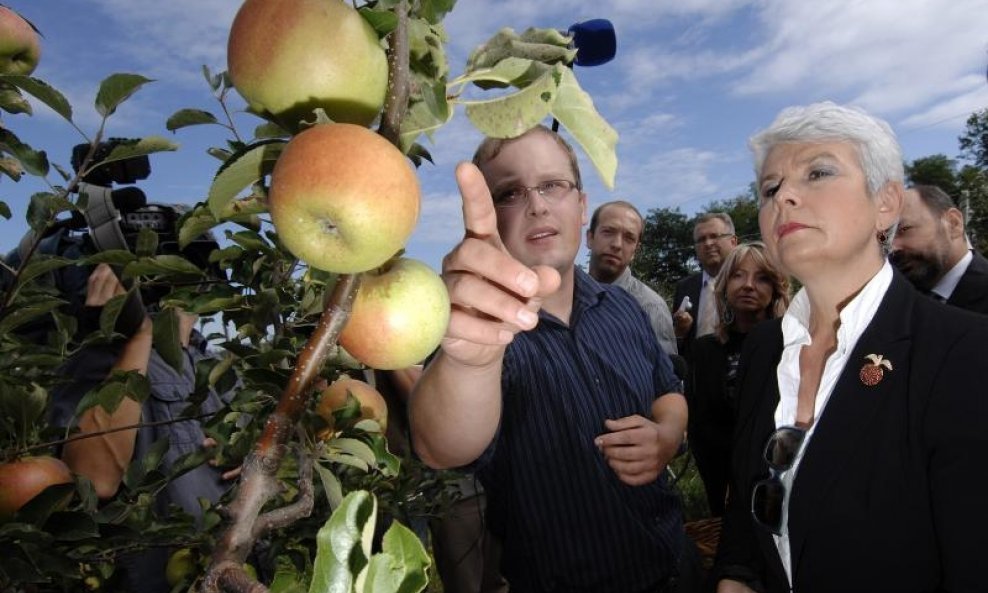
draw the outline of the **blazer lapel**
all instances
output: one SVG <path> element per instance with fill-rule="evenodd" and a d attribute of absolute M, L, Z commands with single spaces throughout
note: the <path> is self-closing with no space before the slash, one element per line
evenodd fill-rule
<path fill-rule="evenodd" d="M 799 467 L 790 501 L 788 522 L 792 564 L 795 576 L 804 544 L 816 526 L 814 520 L 822 515 L 817 510 L 823 508 L 829 493 L 847 462 L 854 458 L 859 447 L 867 447 L 867 430 L 882 402 L 889 398 L 906 393 L 911 330 L 911 313 L 916 294 L 904 278 L 895 272 L 892 283 L 872 321 L 857 342 L 817 424 Z M 866 385 L 859 374 L 869 354 L 881 355 L 893 365 L 893 370 L 885 369 L 882 379 L 875 385 Z"/>

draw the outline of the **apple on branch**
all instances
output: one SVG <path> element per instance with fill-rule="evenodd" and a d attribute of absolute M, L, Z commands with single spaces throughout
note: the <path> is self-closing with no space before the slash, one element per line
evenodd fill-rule
<path fill-rule="evenodd" d="M 35 69 L 40 59 L 41 51 L 39 37 L 35 28 L 26 20 L 14 11 L 0 4 L 0 74 L 9 75 L 30 75 Z"/>
<path fill-rule="evenodd" d="M 232 83 L 254 112 L 262 115 L 269 114 L 284 127 L 293 132 L 299 130 L 299 120 L 313 121 L 313 109 L 322 108 L 333 121 L 369 126 L 381 110 L 387 88 L 388 68 L 386 54 L 374 30 L 352 6 L 342 0 L 247 0 L 240 8 L 233 22 L 228 42 L 228 70 Z"/>
<path fill-rule="evenodd" d="M 419 261 L 407 258 L 397 258 L 380 269 L 364 273 L 349 319 L 339 336 L 339 344 L 355 358 L 370 367 L 383 370 L 398 370 L 420 363 L 437 348 L 446 331 L 450 314 L 450 300 L 444 282 L 431 268 Z"/>
<path fill-rule="evenodd" d="M 268 207 L 280 240 L 290 252 L 313 267 L 334 273 L 353 274 L 381 266 L 403 248 L 418 220 L 421 198 L 417 176 L 403 154 L 381 136 L 361 126 L 335 123 L 314 126 L 293 137 L 279 157 L 272 173 Z"/>

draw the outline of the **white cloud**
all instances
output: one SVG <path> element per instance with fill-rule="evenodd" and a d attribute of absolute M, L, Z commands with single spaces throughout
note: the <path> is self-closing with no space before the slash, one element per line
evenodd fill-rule
<path fill-rule="evenodd" d="M 988 11 L 988 0 L 959 0 L 948 2 L 933 0 L 833 0 L 815 3 L 769 0 L 762 5 L 760 16 L 767 38 L 764 46 L 770 50 L 733 87 L 739 94 L 796 94 L 850 101 L 876 113 L 901 112 L 924 108 L 932 103 L 953 100 L 963 79 L 975 70 L 983 71 L 986 45 L 983 26 L 978 22 Z"/>
<path fill-rule="evenodd" d="M 643 212 L 653 208 L 680 207 L 685 211 L 692 211 L 708 201 L 733 196 L 731 192 L 723 189 L 722 184 L 711 177 L 711 169 L 725 159 L 712 151 L 689 148 L 679 148 L 622 159 L 615 190 L 615 195 L 636 204 Z"/>

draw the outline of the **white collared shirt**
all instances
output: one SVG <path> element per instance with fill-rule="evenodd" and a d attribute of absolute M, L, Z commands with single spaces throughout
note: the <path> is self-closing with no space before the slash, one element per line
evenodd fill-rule
<path fill-rule="evenodd" d="M 699 301 L 696 308 L 697 314 L 696 322 L 697 326 L 696 338 L 713 333 L 716 329 L 717 325 L 716 298 L 713 288 L 715 277 L 710 275 L 704 270 L 701 279 L 701 289 L 699 293 Z"/>
<path fill-rule="evenodd" d="M 789 498 L 794 480 L 802 458 L 832 392 L 846 365 L 866 361 L 848 361 L 849 357 L 861 335 L 871 322 L 891 282 L 893 275 L 890 263 L 886 261 L 881 269 L 840 312 L 840 324 L 837 330 L 837 349 L 827 358 L 815 399 L 814 414 L 815 421 L 808 431 L 791 469 L 781 474 L 781 479 L 786 488 L 786 496 L 783 507 L 781 536 L 773 536 L 791 587 L 792 573 L 788 523 Z M 784 348 L 777 372 L 780 400 L 775 412 L 775 427 L 795 425 L 800 380 L 799 357 L 802 348 L 812 342 L 809 330 L 810 304 L 804 287 L 797 293 L 782 320 Z"/>
<path fill-rule="evenodd" d="M 931 291 L 942 297 L 945 301 L 949 299 L 973 259 L 972 251 L 968 250 L 964 256 L 943 276 L 931 290 Z"/>

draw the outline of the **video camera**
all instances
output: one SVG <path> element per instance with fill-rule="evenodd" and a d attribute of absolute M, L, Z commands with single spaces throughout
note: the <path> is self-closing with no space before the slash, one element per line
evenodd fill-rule
<path fill-rule="evenodd" d="M 180 204 L 149 203 L 143 190 L 133 184 L 150 176 L 151 170 L 148 155 L 141 155 L 100 164 L 85 173 L 78 184 L 79 208 L 68 218 L 60 220 L 46 229 L 38 244 L 37 252 L 76 260 L 105 250 L 127 250 L 136 253 L 138 237 L 142 229 L 149 229 L 158 236 L 156 255 L 170 254 L 180 255 L 218 279 L 224 276 L 220 269 L 209 262 L 209 254 L 219 246 L 211 232 L 201 235 L 181 249 L 178 240 L 178 221 L 190 208 Z M 80 330 L 84 334 L 98 327 L 98 311 L 90 311 L 85 302 L 90 267 L 68 266 L 49 274 L 46 281 L 69 301 L 69 309 L 81 322 Z M 127 336 L 137 329 L 146 309 L 154 309 L 171 287 L 145 284 L 140 287 L 140 299 L 130 299 L 118 319 L 117 331 Z M 30 230 L 21 240 L 18 248 L 6 256 L 5 261 L 14 269 L 25 258 L 31 245 L 39 238 Z M 134 139 L 111 138 L 96 147 L 89 162 L 104 161 L 116 147 L 138 141 Z M 91 149 L 91 144 L 79 144 L 72 149 L 71 164 L 78 174 Z M 127 184 L 115 189 L 113 184 Z M 3 284 L 9 283 L 9 276 L 4 279 Z"/>

